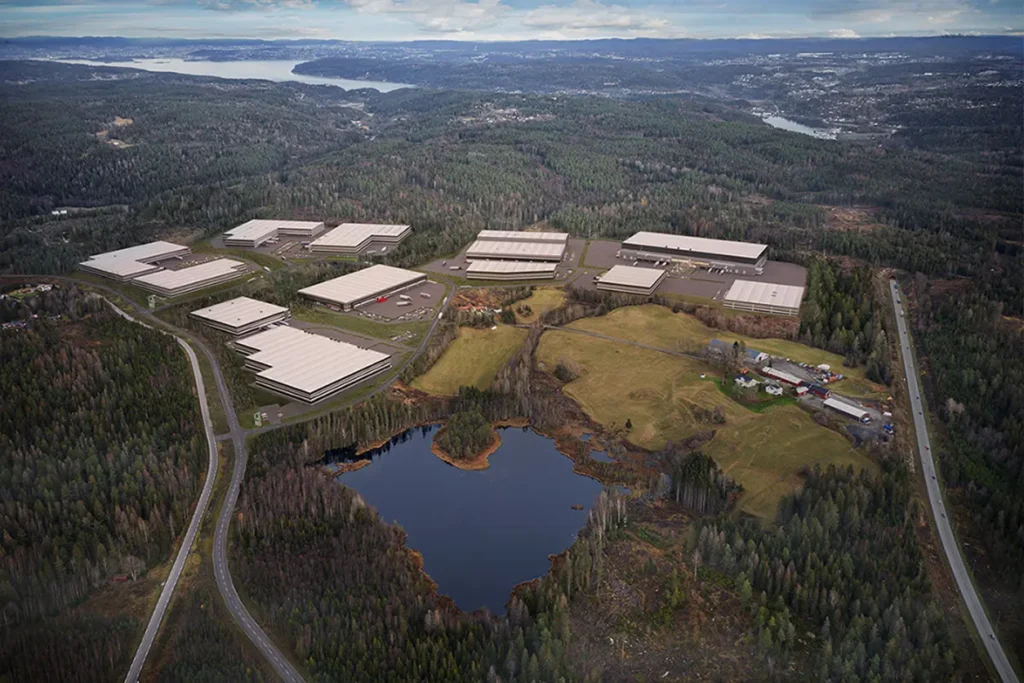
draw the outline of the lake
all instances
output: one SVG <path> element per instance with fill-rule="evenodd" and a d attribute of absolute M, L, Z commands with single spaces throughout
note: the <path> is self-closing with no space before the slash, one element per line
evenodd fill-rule
<path fill-rule="evenodd" d="M 573 473 L 571 460 L 557 451 L 553 441 L 525 428 L 501 428 L 502 445 L 489 459 L 489 469 L 465 472 L 438 459 L 429 449 L 438 426 L 411 429 L 389 445 L 368 454 L 372 464 L 338 476 L 338 481 L 356 490 L 388 522 L 398 523 L 408 534 L 407 545 L 423 554 L 424 569 L 437 584 L 439 593 L 450 596 L 464 612 L 486 607 L 501 615 L 514 585 L 545 575 L 551 566 L 547 556 L 568 549 L 585 522 L 588 511 L 603 488 L 598 481 Z M 584 510 L 572 510 L 571 505 L 582 505 Z"/>
<path fill-rule="evenodd" d="M 836 140 L 839 129 L 823 129 L 806 126 L 777 115 L 766 115 L 762 114 L 761 117 L 764 122 L 769 125 L 776 128 L 812 136 L 819 139 Z"/>
<path fill-rule="evenodd" d="M 209 76 L 230 79 L 259 79 L 280 82 L 290 81 L 318 85 L 333 85 L 347 90 L 366 88 L 372 88 L 384 93 L 404 87 L 415 87 L 406 84 L 324 77 L 292 73 L 294 66 L 301 62 L 296 60 L 193 61 L 174 58 L 162 58 L 117 62 L 102 62 L 90 60 L 54 60 L 64 63 L 141 69 L 156 72 L 176 73 L 188 75 Z"/>

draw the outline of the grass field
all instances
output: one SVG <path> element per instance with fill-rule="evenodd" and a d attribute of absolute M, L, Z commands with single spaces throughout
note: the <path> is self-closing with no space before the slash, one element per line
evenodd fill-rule
<path fill-rule="evenodd" d="M 408 332 L 413 334 L 412 338 L 401 343 L 410 346 L 414 346 L 420 342 L 423 336 L 429 328 L 430 321 L 422 321 L 390 324 L 377 322 L 359 315 L 339 313 L 320 306 L 312 307 L 297 307 L 293 309 L 293 316 L 298 319 L 307 322 L 335 327 L 379 339 L 388 340 L 395 336 Z"/>
<path fill-rule="evenodd" d="M 740 510 L 767 519 L 773 518 L 780 498 L 800 487 L 799 470 L 806 465 L 833 463 L 873 468 L 871 461 L 852 449 L 844 437 L 814 423 L 812 417 L 788 402 L 754 411 L 735 402 L 711 380 L 699 378 L 701 373 L 710 374 L 713 370 L 701 362 L 624 344 L 566 332 L 549 331 L 542 336 L 536 357 L 550 372 L 561 359 L 575 361 L 582 375 L 564 387 L 564 392 L 576 401 L 590 417 L 609 428 L 623 428 L 627 419 L 633 424 L 627 438 L 644 448 L 659 449 L 669 442 L 685 440 L 703 429 L 717 429 L 716 437 L 704 448 L 746 489 L 740 503 Z M 725 414 L 725 425 L 708 423 L 703 415 L 719 406 Z"/>
<path fill-rule="evenodd" d="M 460 328 L 459 335 L 429 371 L 412 382 L 414 387 L 431 394 L 449 396 L 457 394 L 460 386 L 473 386 L 484 390 L 493 382 L 498 371 L 521 346 L 527 335 L 526 329 L 498 325 L 496 330 L 486 329 Z"/>
<path fill-rule="evenodd" d="M 529 324 L 536 320 L 540 315 L 561 305 L 564 300 L 564 292 L 561 288 L 545 287 L 534 289 L 530 297 L 515 304 L 516 308 L 522 305 L 528 305 L 532 310 L 530 315 L 524 316 L 517 313 L 516 316 L 519 323 Z"/>

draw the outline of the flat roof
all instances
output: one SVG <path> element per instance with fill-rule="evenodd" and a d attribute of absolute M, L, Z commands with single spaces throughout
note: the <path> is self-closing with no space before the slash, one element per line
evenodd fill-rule
<path fill-rule="evenodd" d="M 642 231 L 635 234 L 623 242 L 623 246 L 636 249 L 651 248 L 669 249 L 684 252 L 710 253 L 729 257 L 755 259 L 761 256 L 767 248 L 767 245 L 754 243 L 725 240 Z"/>
<path fill-rule="evenodd" d="M 344 304 L 350 304 L 373 296 L 380 292 L 391 290 L 426 278 L 426 274 L 381 264 L 373 266 L 298 290 L 300 294 Z"/>
<path fill-rule="evenodd" d="M 231 239 L 258 239 L 278 230 L 294 230 L 312 233 L 317 228 L 322 226 L 322 222 L 314 221 L 301 221 L 270 219 L 252 219 L 225 232 L 224 236 Z"/>
<path fill-rule="evenodd" d="M 189 251 L 188 247 L 164 241 L 154 241 L 147 243 L 113 251 L 96 254 L 80 264 L 87 267 L 123 276 L 138 272 L 145 272 L 152 269 L 146 263 Z"/>
<path fill-rule="evenodd" d="M 568 233 L 550 232 L 514 231 L 496 230 L 483 230 L 478 233 L 477 240 L 507 241 L 540 242 L 557 242 L 566 243 L 569 237 Z"/>
<path fill-rule="evenodd" d="M 526 242 L 477 240 L 472 243 L 465 254 L 472 259 L 474 254 L 480 254 L 514 260 L 518 257 L 530 257 L 541 258 L 548 257 L 554 260 L 560 260 L 565 249 L 565 244 L 554 242 Z"/>
<path fill-rule="evenodd" d="M 735 280 L 725 296 L 725 301 L 733 301 L 798 309 L 801 303 L 804 292 L 804 287 L 778 284 L 760 281 L 740 280 Z"/>
<path fill-rule="evenodd" d="M 645 268 L 622 265 L 615 265 L 600 277 L 599 283 L 612 284 L 632 287 L 647 288 L 654 287 L 665 274 L 663 270 L 652 268 Z"/>
<path fill-rule="evenodd" d="M 410 229 L 410 225 L 388 224 L 343 223 L 312 242 L 311 246 L 322 246 L 357 247 L 367 240 L 375 237 L 380 238 L 397 238 Z"/>
<path fill-rule="evenodd" d="M 163 270 L 138 277 L 134 281 L 171 291 L 230 274 L 245 266 L 244 262 L 223 258 L 175 270 Z"/>
<path fill-rule="evenodd" d="M 467 274 L 472 273 L 510 274 L 515 273 L 553 273 L 557 267 L 557 263 L 549 262 L 523 261 L 499 261 L 477 260 L 469 264 L 466 269 Z"/>
<path fill-rule="evenodd" d="M 270 367 L 258 372 L 257 376 L 310 394 L 390 358 L 388 354 L 361 348 L 345 342 L 286 326 L 279 326 L 239 340 L 237 344 L 256 350 L 246 359 Z"/>
<path fill-rule="evenodd" d="M 192 316 L 235 327 L 240 327 L 257 322 L 266 318 L 288 312 L 288 308 L 242 296 L 215 305 L 190 312 Z"/>

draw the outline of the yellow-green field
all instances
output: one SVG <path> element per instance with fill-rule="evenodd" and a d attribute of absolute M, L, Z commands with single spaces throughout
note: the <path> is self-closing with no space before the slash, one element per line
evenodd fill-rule
<path fill-rule="evenodd" d="M 414 387 L 431 394 L 446 396 L 456 395 L 460 386 L 472 386 L 484 390 L 493 382 L 498 371 L 521 346 L 527 335 L 527 330 L 508 326 L 500 325 L 494 330 L 488 329 L 460 328 L 458 337 L 429 371 L 412 382 Z"/>
<path fill-rule="evenodd" d="M 409 332 L 413 335 L 403 343 L 409 346 L 417 345 L 431 324 L 427 321 L 421 321 L 397 323 L 382 323 L 351 313 L 347 314 L 333 311 L 321 306 L 311 307 L 294 307 L 292 313 L 295 318 L 306 322 L 335 327 L 356 333 L 384 340 Z"/>
<path fill-rule="evenodd" d="M 644 448 L 659 449 L 669 442 L 683 440 L 703 429 L 717 429 L 716 437 L 704 447 L 734 479 L 745 487 L 740 503 L 740 510 L 768 519 L 773 518 L 780 498 L 796 490 L 800 482 L 798 472 L 803 466 L 817 463 L 874 467 L 870 460 L 852 449 L 844 437 L 817 424 L 797 406 L 783 405 L 758 412 L 749 410 L 719 391 L 712 369 L 701 362 L 620 343 L 568 332 L 550 331 L 542 336 L 536 356 L 549 373 L 561 360 L 572 360 L 580 370 L 580 377 L 564 386 L 565 393 L 575 400 L 592 419 L 610 428 L 623 428 L 628 418 L 633 426 L 627 438 Z M 711 411 L 720 406 L 727 420 L 723 426 L 702 420 L 702 412 Z"/>
<path fill-rule="evenodd" d="M 540 315 L 561 305 L 564 300 L 564 292 L 561 288 L 546 287 L 535 289 L 529 298 L 515 304 L 514 308 L 525 305 L 529 306 L 532 309 L 530 315 L 525 315 L 516 314 L 517 322 L 528 324 L 536 320 Z"/>

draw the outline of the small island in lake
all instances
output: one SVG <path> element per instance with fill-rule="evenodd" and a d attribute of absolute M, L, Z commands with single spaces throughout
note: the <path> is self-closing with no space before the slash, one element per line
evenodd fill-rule
<path fill-rule="evenodd" d="M 443 428 L 435 436 L 431 450 L 438 457 L 448 463 L 465 470 L 481 470 L 489 467 L 488 457 L 497 450 L 501 443 L 500 437 L 492 425 L 476 410 L 453 413 Z"/>

